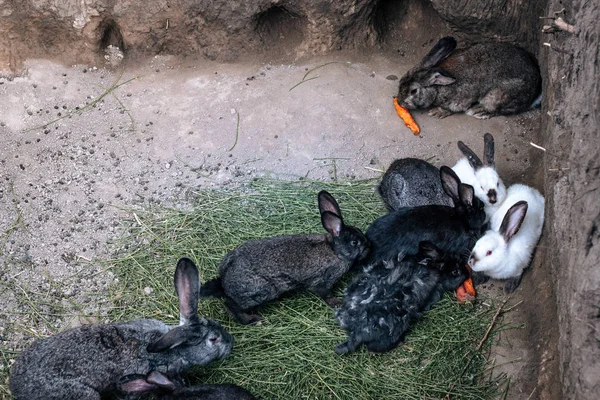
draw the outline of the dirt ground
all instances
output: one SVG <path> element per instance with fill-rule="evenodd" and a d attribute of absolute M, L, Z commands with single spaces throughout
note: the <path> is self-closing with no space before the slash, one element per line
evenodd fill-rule
<path fill-rule="evenodd" d="M 540 152 L 528 143 L 538 141 L 541 112 L 536 110 L 517 116 L 479 120 L 459 114 L 440 120 L 415 112 L 423 137 L 414 137 L 396 115 L 391 101 L 397 90 L 397 80 L 428 48 L 429 42 L 411 51 L 385 51 L 368 54 L 340 53 L 289 64 L 259 61 L 232 64 L 158 56 L 110 69 L 80 65 L 66 66 L 43 60 L 29 60 L 22 75 L 12 79 L 0 78 L 0 270 L 0 334 L 3 347 L 20 348 L 29 336 L 9 326 L 26 326 L 40 335 L 68 327 L 78 322 L 55 316 L 43 323 L 20 314 L 28 307 L 21 294 L 31 292 L 56 294 L 65 305 L 82 304 L 84 314 L 103 316 L 110 305 L 101 295 L 115 280 L 93 260 L 110 258 L 115 252 L 113 241 L 121 235 L 120 220 L 128 208 L 155 205 L 186 208 L 195 188 L 230 185 L 255 176 L 271 175 L 287 179 L 348 179 L 377 177 L 396 157 L 420 157 L 438 165 L 453 165 L 460 156 L 456 141 L 463 140 L 481 154 L 485 131 L 495 135 L 497 167 L 506 184 L 523 181 L 543 190 L 539 168 Z M 553 340 L 548 318 L 540 318 L 540 309 L 552 301 L 549 274 L 537 256 L 535 265 L 505 307 L 518 304 L 504 319 L 525 328 L 503 332 L 491 355 L 498 367 L 494 371 L 511 375 L 511 399 L 546 398 L 540 394 L 548 384 L 554 352 L 541 353 Z M 483 291 L 504 300 L 500 283 L 491 281 Z M 76 284 L 63 287 L 56 284 L 67 280 Z"/>

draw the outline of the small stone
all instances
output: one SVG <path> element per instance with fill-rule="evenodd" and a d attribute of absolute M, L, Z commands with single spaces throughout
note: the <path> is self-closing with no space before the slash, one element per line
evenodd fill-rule
<path fill-rule="evenodd" d="M 398 77 L 396 75 L 390 74 L 392 75 L 389 75 L 385 78 L 388 80 L 398 80 Z"/>

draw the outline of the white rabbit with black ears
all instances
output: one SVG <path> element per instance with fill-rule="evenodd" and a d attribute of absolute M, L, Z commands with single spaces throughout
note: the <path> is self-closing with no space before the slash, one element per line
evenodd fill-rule
<path fill-rule="evenodd" d="M 457 142 L 458 147 L 465 156 L 458 161 L 452 168 L 462 182 L 473 186 L 475 192 L 475 196 L 481 200 L 485 205 L 486 221 L 490 219 L 498 210 L 506 197 L 506 187 L 499 176 L 494 163 L 494 137 L 489 133 L 484 133 L 484 146 L 483 161 L 465 144 L 461 141 Z"/>

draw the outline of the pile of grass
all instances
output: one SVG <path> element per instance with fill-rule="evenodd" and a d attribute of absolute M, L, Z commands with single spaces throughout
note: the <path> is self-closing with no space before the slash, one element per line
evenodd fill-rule
<path fill-rule="evenodd" d="M 480 345 L 491 323 L 495 309 L 484 305 L 460 305 L 449 295 L 434 307 L 409 333 L 403 346 L 383 355 L 371 355 L 363 348 L 351 355 L 338 356 L 333 347 L 345 340 L 345 335 L 335 321 L 332 309 L 314 295 L 305 292 L 291 294 L 261 309 L 263 319 L 261 326 L 241 326 L 232 320 L 219 299 L 200 299 L 199 313 L 220 322 L 235 338 L 234 350 L 228 358 L 191 371 L 187 376 L 192 383 L 237 383 L 263 399 L 418 399 L 443 398 L 450 393 L 450 398 L 471 399 L 488 399 L 498 395 L 500 382 L 483 378 L 490 339 Z M 172 280 L 176 260 L 183 255 L 192 258 L 198 265 L 202 282 L 215 277 L 218 265 L 223 255 L 245 240 L 283 234 L 322 232 L 316 198 L 319 190 L 326 189 L 338 200 L 346 223 L 366 230 L 369 223 L 385 212 L 371 182 L 356 182 L 345 184 L 301 181 L 289 182 L 256 180 L 240 188 L 199 190 L 195 194 L 195 206 L 192 210 L 156 209 L 133 213 L 130 222 L 130 236 L 124 238 L 129 254 L 111 261 L 110 267 L 120 280 L 111 294 L 115 305 L 110 319 L 117 321 L 143 317 L 154 318 L 173 324 L 178 323 L 178 304 Z M 335 289 L 340 297 L 347 278 Z"/>

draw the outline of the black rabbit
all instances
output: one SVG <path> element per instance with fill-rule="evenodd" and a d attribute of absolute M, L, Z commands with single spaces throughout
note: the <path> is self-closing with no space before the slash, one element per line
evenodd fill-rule
<path fill-rule="evenodd" d="M 225 305 L 236 321 L 242 324 L 254 323 L 260 320 L 259 316 L 250 311 L 292 290 L 305 289 L 317 294 L 332 306 L 338 305 L 340 301 L 331 294 L 332 287 L 350 268 L 355 261 L 363 259 L 367 255 L 369 248 L 367 239 L 359 229 L 344 224 L 339 206 L 334 198 L 327 191 L 321 191 L 318 195 L 318 203 L 323 227 L 327 230 L 328 234 L 304 234 L 279 236 L 245 242 L 226 255 L 219 266 L 219 277 L 207 282 L 200 290 L 200 297 L 225 297 Z"/>
<path fill-rule="evenodd" d="M 465 266 L 460 264 L 456 257 L 446 256 L 434 245 L 428 242 L 421 242 L 416 255 L 399 255 L 391 260 L 378 262 L 366 268 L 364 272 L 356 277 L 346 289 L 342 306 L 336 312 L 336 317 L 342 328 L 346 330 L 348 337 L 347 341 L 337 346 L 335 350 L 339 355 L 354 351 L 363 343 L 371 352 L 383 352 L 391 350 L 401 343 L 404 336 L 414 321 L 439 300 L 446 290 L 455 290 L 469 276 Z"/>
<path fill-rule="evenodd" d="M 415 254 L 421 241 L 430 241 L 438 247 L 445 253 L 461 255 L 461 261 L 466 261 L 475 242 L 480 237 L 485 218 L 484 204 L 474 194 L 474 190 L 470 185 L 462 184 L 456 174 L 448 166 L 442 166 L 440 170 L 440 177 L 444 190 L 453 200 L 455 206 L 430 205 L 411 208 L 403 208 L 388 214 L 375 220 L 368 229 L 366 234 L 372 246 L 368 260 L 365 264 L 371 263 L 379 260 L 388 260 L 400 253 L 407 254 Z"/>
<path fill-rule="evenodd" d="M 167 376 L 157 371 L 152 371 L 146 375 L 133 375 L 125 377 L 119 382 L 120 394 L 126 394 L 135 391 L 141 391 L 143 387 L 147 391 L 155 391 L 154 398 L 157 400 L 177 400 L 181 399 L 194 400 L 257 400 L 252 394 L 242 387 L 232 384 L 205 384 L 189 387 L 185 387 L 179 379 L 171 379 Z"/>

